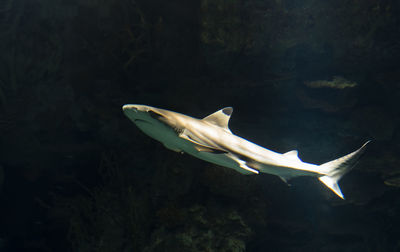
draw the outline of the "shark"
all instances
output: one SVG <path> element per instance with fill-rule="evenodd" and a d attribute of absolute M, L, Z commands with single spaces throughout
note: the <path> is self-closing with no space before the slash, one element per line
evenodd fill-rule
<path fill-rule="evenodd" d="M 152 138 L 160 142 L 168 149 L 181 153 L 186 153 L 202 160 L 235 170 L 240 173 L 245 175 L 265 173 L 275 175 L 282 179 L 285 183 L 294 177 L 305 176 L 316 177 L 339 197 L 345 199 L 338 184 L 339 180 L 354 167 L 370 140 L 363 144 L 360 148 L 349 154 L 331 161 L 318 165 L 304 162 L 299 158 L 297 149 L 282 154 L 262 147 L 232 133 L 228 126 L 233 111 L 233 107 L 226 107 L 201 119 L 196 118 L 168 110 L 145 105 L 127 104 L 122 107 L 124 113 L 139 129 Z"/>

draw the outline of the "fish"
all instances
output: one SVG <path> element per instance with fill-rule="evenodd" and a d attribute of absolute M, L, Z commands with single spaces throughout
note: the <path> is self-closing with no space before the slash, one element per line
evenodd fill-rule
<path fill-rule="evenodd" d="M 233 107 L 226 107 L 201 119 L 168 110 L 145 105 L 133 104 L 126 104 L 121 107 L 124 113 L 139 129 L 152 138 L 160 142 L 168 149 L 181 153 L 186 153 L 202 160 L 225 167 L 233 169 L 240 173 L 245 175 L 265 173 L 275 175 L 286 183 L 292 178 L 302 176 L 309 176 L 318 178 L 321 182 L 343 200 L 344 196 L 338 184 L 339 180 L 353 168 L 366 148 L 368 141 L 355 151 L 337 159 L 318 165 L 304 162 L 299 158 L 297 149 L 282 154 L 269 150 L 238 136 L 233 134 L 229 128 L 228 124 L 233 111 Z"/>

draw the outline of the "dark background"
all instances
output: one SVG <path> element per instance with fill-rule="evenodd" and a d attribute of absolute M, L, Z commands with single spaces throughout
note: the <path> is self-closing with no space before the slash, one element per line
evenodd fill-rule
<path fill-rule="evenodd" d="M 396 0 L 168 0 L 1 0 L 0 5 L 0 251 L 364 251 L 400 251 L 400 164 L 399 151 L 400 131 L 399 117 L 400 95 L 400 2 Z M 162 145 L 143 134 L 120 110 L 125 103 L 144 104 L 168 109 L 201 118 L 225 106 L 233 106 L 235 110 L 230 123 L 232 132 L 271 150 L 282 152 L 298 149 L 302 160 L 318 164 L 337 158 L 357 149 L 367 140 L 373 140 L 357 166 L 340 181 L 346 200 L 342 201 L 316 179 L 308 177 L 292 179 L 290 188 L 273 175 L 248 176 L 167 150 Z"/>

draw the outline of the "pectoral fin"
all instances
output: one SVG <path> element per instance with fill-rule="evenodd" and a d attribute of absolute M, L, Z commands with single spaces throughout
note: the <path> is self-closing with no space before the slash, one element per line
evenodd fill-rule
<path fill-rule="evenodd" d="M 196 141 L 186 134 L 184 133 L 183 133 L 178 136 L 184 139 L 193 143 L 195 149 L 200 152 L 207 152 L 215 154 L 224 154 L 228 153 L 228 152 L 222 149 L 221 149 L 206 145 Z"/>
<path fill-rule="evenodd" d="M 207 152 L 215 154 L 225 154 L 229 152 L 223 150 L 210 147 L 202 145 L 196 144 L 195 143 L 194 147 L 197 151 L 202 152 Z"/>

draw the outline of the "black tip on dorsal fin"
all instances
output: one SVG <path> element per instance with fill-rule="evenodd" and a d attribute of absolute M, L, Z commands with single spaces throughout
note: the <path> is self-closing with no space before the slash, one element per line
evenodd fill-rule
<path fill-rule="evenodd" d="M 221 111 L 226 115 L 230 117 L 233 111 L 233 108 L 231 107 L 226 107 L 221 110 Z"/>
<path fill-rule="evenodd" d="M 233 108 L 231 107 L 226 107 L 202 119 L 203 120 L 218 126 L 223 128 L 229 131 L 228 125 L 230 117 L 233 111 Z"/>

